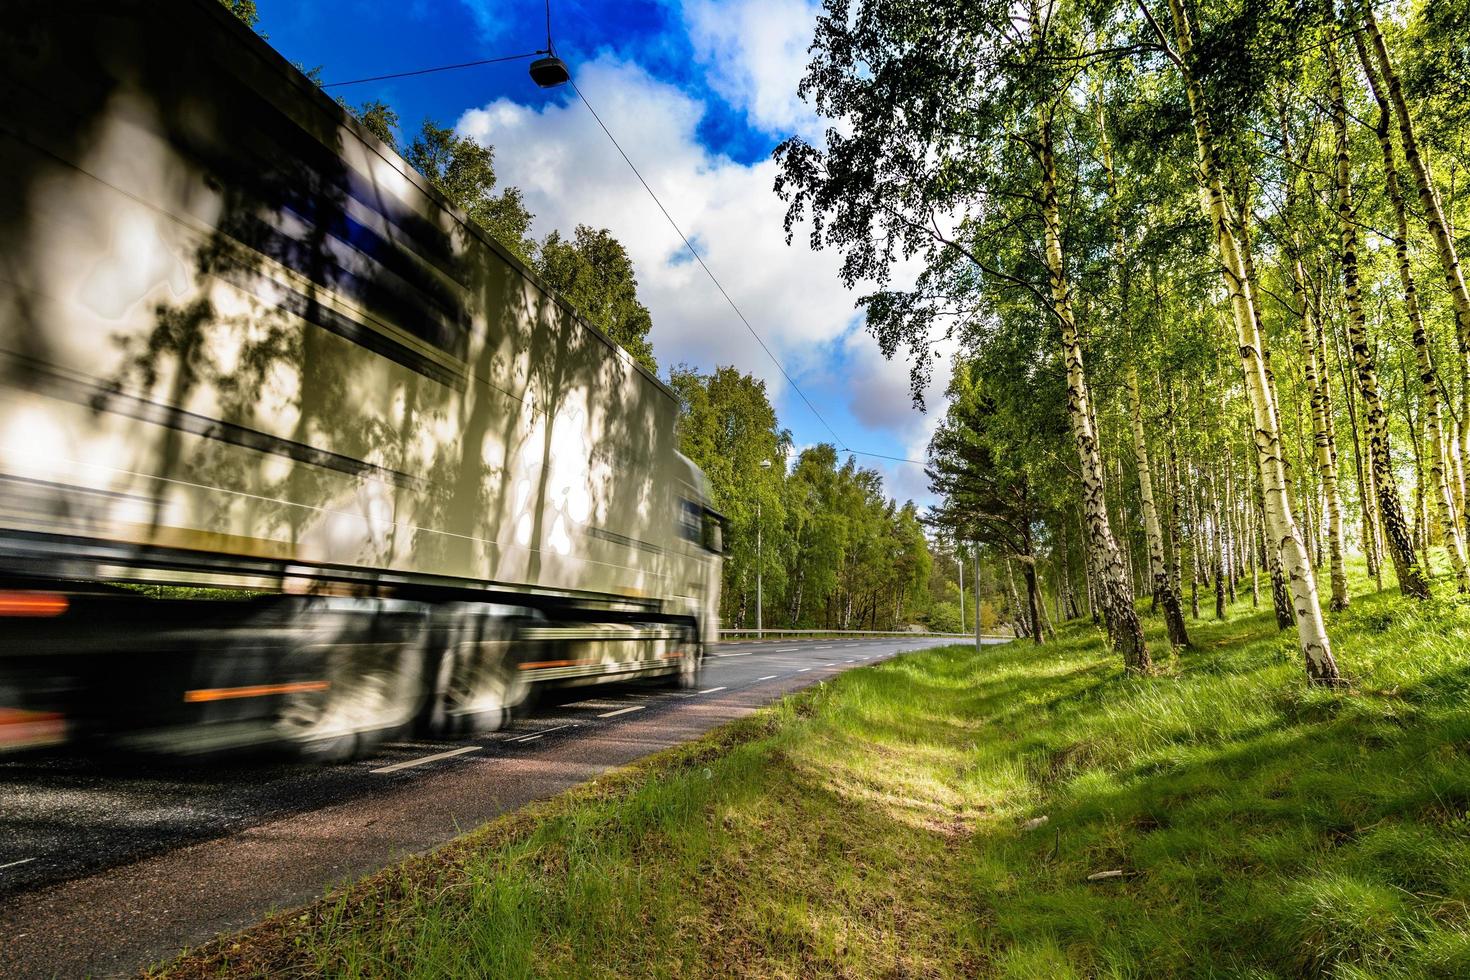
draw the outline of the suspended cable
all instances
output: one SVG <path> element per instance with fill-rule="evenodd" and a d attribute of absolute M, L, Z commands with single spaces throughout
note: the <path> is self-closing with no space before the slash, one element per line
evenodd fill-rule
<path fill-rule="evenodd" d="M 861 456 L 920 466 L 928 465 L 920 460 L 853 449 L 845 443 L 814 405 L 756 330 L 682 230 L 642 174 L 574 81 L 569 81 L 575 93 L 613 145 L 693 257 L 747 330 L 813 415 L 832 437 L 840 451 Z M 550 12 L 547 1 L 547 49 L 527 53 L 348 80 L 323 84 L 322 88 L 340 87 L 378 81 L 418 76 L 531 58 L 551 53 Z"/>
<path fill-rule="evenodd" d="M 852 449 L 844 447 L 843 451 L 856 455 L 882 459 L 915 465 L 923 467 L 928 465 L 926 462 L 914 459 Z"/>
<path fill-rule="evenodd" d="M 613 144 L 688 250 L 768 357 L 798 394 L 811 412 L 822 424 L 844 451 L 849 451 L 845 444 L 807 397 L 751 324 L 697 251 L 605 124 L 573 80 L 571 86 L 605 134 Z"/>
<path fill-rule="evenodd" d="M 376 81 L 419 76 L 434 73 L 456 70 L 485 65 L 526 59 L 549 53 L 545 49 L 532 52 L 480 60 L 464 63 L 440 66 L 323 84 L 322 88 L 342 87 Z"/>

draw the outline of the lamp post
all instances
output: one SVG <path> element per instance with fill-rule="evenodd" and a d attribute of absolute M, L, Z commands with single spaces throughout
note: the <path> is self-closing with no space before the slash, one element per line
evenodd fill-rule
<path fill-rule="evenodd" d="M 961 623 L 961 634 L 966 632 L 965 622 L 964 587 L 963 581 L 964 573 L 964 562 L 958 541 L 956 544 L 956 557 L 959 575 L 959 596 Z"/>
<path fill-rule="evenodd" d="M 980 652 L 981 644 L 981 611 L 979 591 L 980 568 L 979 543 L 975 542 L 973 546 L 973 586 L 976 590 L 975 609 L 975 638 L 976 652 Z"/>
<path fill-rule="evenodd" d="M 763 602 L 762 579 L 763 564 L 762 557 L 762 537 L 761 498 L 758 487 L 757 500 L 757 587 L 756 630 L 758 639 L 763 638 Z M 770 459 L 763 459 L 760 464 L 762 470 L 769 470 L 772 464 Z"/>

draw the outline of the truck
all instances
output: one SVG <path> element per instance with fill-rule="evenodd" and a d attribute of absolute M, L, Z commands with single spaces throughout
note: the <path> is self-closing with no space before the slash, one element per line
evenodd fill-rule
<path fill-rule="evenodd" d="M 409 729 L 444 736 L 492 730 L 535 688 L 648 676 L 691 687 L 717 634 L 723 524 L 701 470 L 677 451 L 677 396 L 563 300 L 316 85 L 214 0 L 11 0 L 0 39 L 0 409 L 0 751 L 66 741 L 193 754 L 278 745 L 310 757 L 343 758 Z"/>

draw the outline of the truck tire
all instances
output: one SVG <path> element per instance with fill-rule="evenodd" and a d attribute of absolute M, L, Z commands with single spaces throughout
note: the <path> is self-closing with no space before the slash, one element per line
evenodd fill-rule
<path fill-rule="evenodd" d="M 326 686 L 288 693 L 282 698 L 273 727 L 277 735 L 297 756 L 316 761 L 343 761 L 363 754 L 384 739 L 411 726 L 427 695 L 426 652 L 429 637 L 426 615 L 386 608 L 374 601 L 352 601 L 348 603 L 309 603 L 303 611 L 303 637 L 293 656 L 297 669 L 315 673 Z"/>
<path fill-rule="evenodd" d="M 525 699 L 527 686 L 513 664 L 512 649 L 515 638 L 515 618 L 501 607 L 467 604 L 450 608 L 445 614 L 447 624 L 440 630 L 441 648 L 435 671 L 434 682 L 422 720 L 422 727 L 433 737 L 453 738 L 497 730 L 507 723 L 515 706 Z"/>
<path fill-rule="evenodd" d="M 686 636 L 683 646 L 683 654 L 677 670 L 669 679 L 670 686 L 680 690 L 697 690 L 700 686 L 702 675 L 704 656 L 703 644 L 698 641 L 692 630 Z"/>

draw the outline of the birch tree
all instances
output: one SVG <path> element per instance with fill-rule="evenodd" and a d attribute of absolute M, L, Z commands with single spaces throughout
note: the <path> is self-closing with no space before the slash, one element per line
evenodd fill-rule
<path fill-rule="evenodd" d="M 1300 646 L 1308 677 L 1316 683 L 1337 684 L 1339 677 L 1318 600 L 1315 574 L 1298 529 L 1288 488 L 1273 388 L 1266 371 L 1253 296 L 1250 291 L 1238 242 L 1230 226 L 1209 109 L 1203 90 L 1190 65 L 1194 53 L 1190 21 L 1180 0 L 1168 0 L 1174 38 L 1170 39 L 1143 0 L 1138 5 L 1183 80 L 1197 145 L 1199 174 L 1218 253 L 1222 281 L 1230 303 L 1255 430 L 1254 437 L 1263 490 L 1265 516 L 1271 542 L 1278 551 L 1290 586 Z"/>
<path fill-rule="evenodd" d="M 998 302 L 1022 294 L 1054 325 L 1066 373 L 1067 407 L 1075 448 L 1087 550 L 1105 626 L 1128 671 L 1147 674 L 1152 665 L 1106 500 L 1108 491 L 1067 240 L 1069 217 L 1059 189 L 1076 167 L 1059 165 L 1058 134 L 1078 113 L 1069 96 L 1075 78 L 1079 24 L 1073 8 L 1016 10 L 1012 4 L 986 0 L 935 18 L 926 3 L 828 0 L 812 48 L 813 58 L 801 87 L 822 114 L 842 124 L 829 129 L 823 147 L 795 137 L 779 146 L 777 190 L 788 200 L 787 233 L 809 219 L 811 245 L 841 249 L 846 284 L 877 284 L 859 302 L 884 354 L 910 354 L 916 396 L 927 379 L 932 338 L 983 329 Z M 913 288 L 894 288 L 892 269 L 902 258 L 921 260 L 924 269 Z"/>

